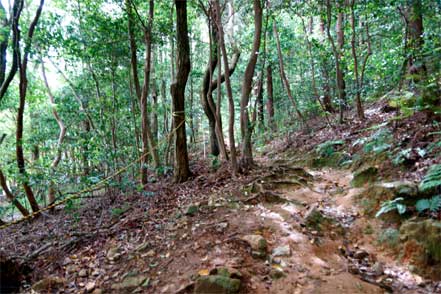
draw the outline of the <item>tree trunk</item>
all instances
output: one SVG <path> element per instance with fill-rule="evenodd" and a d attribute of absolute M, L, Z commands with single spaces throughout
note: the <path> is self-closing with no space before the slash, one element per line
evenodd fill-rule
<path fill-rule="evenodd" d="M 29 215 L 29 211 L 16 199 L 10 190 L 7 184 L 6 179 L 1 169 L 0 170 L 0 185 L 5 193 L 6 197 L 20 212 L 23 216 L 25 216 Z"/>
<path fill-rule="evenodd" d="M 340 123 L 343 123 L 343 119 L 345 99 L 346 93 L 345 94 L 344 76 L 341 67 L 341 49 L 343 45 L 344 41 L 343 27 L 343 15 L 341 12 L 339 13 L 336 26 L 338 43 L 336 47 L 336 45 L 332 36 L 331 37 L 330 29 L 332 17 L 332 13 L 330 0 L 326 0 L 326 12 L 327 18 L 326 31 L 329 41 L 331 45 L 335 60 L 337 89 L 339 100 L 339 119 Z"/>
<path fill-rule="evenodd" d="M 53 160 L 50 167 L 51 170 L 50 177 L 47 200 L 48 204 L 52 204 L 55 200 L 56 189 L 55 188 L 55 182 L 53 179 L 55 171 L 58 165 L 62 158 L 62 144 L 64 140 L 66 133 L 66 128 L 64 123 L 57 111 L 55 105 L 55 100 L 49 85 L 46 74 L 44 63 L 42 57 L 40 60 L 41 64 L 43 80 L 48 94 L 50 104 L 52 105 L 52 112 L 55 119 L 58 125 L 60 130 L 57 143 L 56 149 L 56 155 Z"/>
<path fill-rule="evenodd" d="M 427 71 L 422 55 L 422 50 L 424 43 L 423 36 L 424 32 L 423 23 L 423 8 L 421 0 L 408 0 L 407 14 L 408 22 L 408 39 L 409 55 L 407 65 L 407 70 L 413 82 L 418 83 L 424 79 Z"/>
<path fill-rule="evenodd" d="M 177 20 L 176 18 L 177 42 L 177 74 L 175 79 L 171 85 L 171 92 L 173 107 L 173 113 L 174 127 L 177 128 L 175 139 L 175 170 L 174 175 L 175 181 L 179 183 L 185 181 L 190 177 L 191 173 L 190 173 L 186 139 L 185 116 L 185 89 L 190 70 L 190 53 L 187 20 L 187 2 L 185 1 L 175 0 Z"/>
<path fill-rule="evenodd" d="M 218 32 L 219 42 L 224 64 L 225 72 L 224 73 L 227 91 L 227 95 L 229 103 L 229 139 L 232 170 L 235 175 L 238 171 L 237 156 L 236 151 L 234 129 L 234 124 L 235 110 L 230 77 L 230 72 L 228 58 L 224 38 L 224 32 L 222 22 L 220 9 L 219 0 L 215 0 L 216 14 L 216 21 Z M 218 93 L 220 93 L 220 86 L 222 81 L 221 68 L 219 63 L 218 88 Z"/>
<path fill-rule="evenodd" d="M 302 122 L 306 124 L 306 122 L 303 116 L 298 107 L 297 103 L 292 94 L 289 82 L 286 76 L 285 70 L 284 67 L 283 57 L 281 49 L 280 40 L 275 22 L 274 21 L 273 26 L 274 36 L 276 40 L 279 63 L 279 66 L 280 74 L 282 81 L 283 85 L 286 91 L 288 96 L 292 103 L 295 111 L 298 117 L 301 121 Z"/>
<path fill-rule="evenodd" d="M 141 182 L 144 186 L 148 181 L 148 152 L 152 157 L 155 170 L 160 166 L 159 157 L 150 127 L 148 112 L 148 102 L 147 98 L 149 92 L 151 68 L 152 35 L 152 31 L 154 12 L 154 0 L 149 0 L 149 20 L 148 25 L 144 29 L 145 56 L 144 73 L 144 80 L 140 98 L 141 118 L 141 123 L 142 129 L 141 133 L 142 141 L 142 149 L 141 172 Z"/>
<path fill-rule="evenodd" d="M 358 116 L 360 120 L 365 120 L 363 107 L 361 99 L 361 86 L 358 69 L 359 65 L 358 64 L 358 58 L 356 50 L 356 40 L 355 17 L 355 11 L 354 13 L 355 0 L 352 0 L 351 3 L 350 7 L 351 15 L 351 27 L 352 31 L 351 46 L 352 55 L 354 60 L 354 70 L 356 89 L 356 107 Z"/>
<path fill-rule="evenodd" d="M 240 123 L 242 139 L 242 150 L 240 162 L 242 169 L 246 170 L 250 168 L 253 164 L 252 144 L 251 139 L 252 132 L 249 120 L 248 107 L 252 85 L 252 81 L 258 57 L 258 53 L 260 48 L 262 25 L 262 8 L 260 0 L 253 0 L 254 20 L 254 37 L 252 51 L 244 74 L 240 104 Z"/>
<path fill-rule="evenodd" d="M 217 54 L 217 40 L 213 26 L 214 26 L 209 18 L 210 42 L 210 51 L 209 60 L 206 69 L 204 73 L 201 92 L 201 104 L 203 108 L 205 114 L 208 120 L 209 126 L 209 133 L 210 153 L 214 156 L 219 156 L 220 150 L 219 141 L 217 137 L 216 124 L 216 114 L 214 110 L 214 103 L 212 95 L 213 88 L 211 82 L 213 75 L 215 69 L 218 61 Z"/>
<path fill-rule="evenodd" d="M 2 85 L 5 79 L 6 75 L 7 52 L 10 31 L 8 27 L 9 25 L 9 21 L 7 18 L 6 10 L 5 9 L 1 2 L 0 5 L 0 29 L 1 27 L 0 36 L 0 86 Z"/>
<path fill-rule="evenodd" d="M 266 69 L 267 89 L 267 101 L 266 105 L 268 116 L 268 126 L 271 130 L 275 131 L 274 110 L 274 100 L 273 87 L 272 68 L 271 64 L 269 64 Z"/>
<path fill-rule="evenodd" d="M 29 52 L 34 32 L 43 8 L 44 0 L 40 0 L 40 3 L 33 20 L 30 25 L 28 33 L 28 39 L 25 45 L 24 52 L 19 68 L 20 75 L 19 88 L 19 107 L 17 113 L 16 143 L 16 159 L 19 172 L 22 177 L 22 183 L 24 190 L 33 212 L 39 211 L 39 207 L 31 187 L 28 180 L 28 176 L 25 167 L 25 163 L 23 147 L 23 120 L 26 102 L 27 86 L 28 82 L 27 77 L 27 68 Z M 18 46 L 14 48 L 15 54 L 19 55 L 19 47 Z M 14 28 L 14 30 L 18 30 L 18 22 Z"/>

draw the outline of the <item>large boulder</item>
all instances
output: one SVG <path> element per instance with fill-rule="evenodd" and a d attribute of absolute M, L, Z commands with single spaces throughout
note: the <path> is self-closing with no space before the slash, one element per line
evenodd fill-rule
<path fill-rule="evenodd" d="M 402 250 L 402 258 L 414 265 L 419 274 L 424 275 L 441 276 L 441 222 L 433 219 L 412 219 L 403 223 L 400 228 L 400 238 L 403 243 Z"/>

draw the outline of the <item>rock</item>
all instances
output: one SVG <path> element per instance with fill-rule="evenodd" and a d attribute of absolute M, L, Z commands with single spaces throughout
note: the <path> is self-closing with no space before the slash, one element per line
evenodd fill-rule
<path fill-rule="evenodd" d="M 90 294 L 103 294 L 103 290 L 99 289 L 97 289 L 93 290 L 94 291 Z"/>
<path fill-rule="evenodd" d="M 267 246 L 267 242 L 265 238 L 264 238 L 260 235 L 247 235 L 242 237 L 242 241 L 243 240 L 249 244 L 252 250 L 252 255 L 258 257 L 262 257 L 266 256 Z"/>
<path fill-rule="evenodd" d="M 142 275 L 137 275 L 139 276 L 129 276 L 125 278 L 122 282 L 113 284 L 111 287 L 111 289 L 119 291 L 127 290 L 126 291 L 132 290 L 139 286 L 143 285 L 143 284 L 150 279 L 146 276 Z"/>
<path fill-rule="evenodd" d="M 291 250 L 288 244 L 284 246 L 280 246 L 274 249 L 273 249 L 272 253 L 273 257 L 286 256 L 290 256 L 291 254 Z"/>
<path fill-rule="evenodd" d="M 369 256 L 369 253 L 367 251 L 363 250 L 357 250 L 354 254 L 354 258 L 360 260 L 361 260 Z"/>
<path fill-rule="evenodd" d="M 196 281 L 194 289 L 194 294 L 205 294 L 209 293 L 218 294 L 225 294 L 236 293 L 240 290 L 241 280 L 237 279 L 230 278 L 222 275 L 214 275 L 210 276 L 205 276 L 199 277 Z"/>
<path fill-rule="evenodd" d="M 224 232 L 225 230 L 228 226 L 228 222 L 220 222 L 222 223 L 218 223 L 216 226 L 216 231 L 220 233 Z"/>
<path fill-rule="evenodd" d="M 155 256 L 156 253 L 155 252 L 153 249 L 149 250 L 145 255 L 147 257 L 151 257 Z"/>
<path fill-rule="evenodd" d="M 87 270 L 85 269 L 81 269 L 78 274 L 79 277 L 87 277 L 88 275 Z"/>
<path fill-rule="evenodd" d="M 88 293 L 93 291 L 95 288 L 95 282 L 88 282 L 86 285 L 86 290 Z"/>
<path fill-rule="evenodd" d="M 324 215 L 323 214 L 316 206 L 313 206 L 305 213 L 304 218 L 304 225 L 309 229 L 310 229 L 317 232 L 315 232 L 316 236 L 319 232 L 325 231 L 331 227 L 335 222 L 335 221 L 328 217 Z"/>
<path fill-rule="evenodd" d="M 109 249 L 106 256 L 108 260 L 112 261 L 117 260 L 120 256 L 119 252 L 118 254 L 119 249 L 118 245 L 117 247 L 113 247 Z"/>
<path fill-rule="evenodd" d="M 351 186 L 356 187 L 361 187 L 368 183 L 374 183 L 378 176 L 378 168 L 373 166 L 366 166 L 368 167 L 363 167 L 359 169 L 353 174 L 353 178 L 351 181 Z"/>
<path fill-rule="evenodd" d="M 62 287 L 65 283 L 66 282 L 64 278 L 62 278 L 54 276 L 50 276 L 43 279 L 35 283 L 32 287 L 33 291 L 41 292 L 47 290 L 51 290 L 56 289 Z"/>
<path fill-rule="evenodd" d="M 379 262 L 376 262 L 372 267 L 372 269 L 373 273 L 377 276 L 381 276 L 384 272 L 384 268 L 383 263 Z"/>
<path fill-rule="evenodd" d="M 276 265 L 273 265 L 270 272 L 270 277 L 275 280 L 278 279 L 279 279 L 285 276 L 285 274 L 283 270 L 280 266 Z"/>
<path fill-rule="evenodd" d="M 193 216 L 197 213 L 199 209 L 198 210 L 198 206 L 194 205 L 189 205 L 191 206 L 188 206 L 185 212 L 185 215 L 192 216 Z"/>
<path fill-rule="evenodd" d="M 395 181 L 393 182 L 388 182 L 377 184 L 379 186 L 390 191 L 394 194 L 394 198 L 399 197 L 414 197 L 418 196 L 418 186 L 416 183 L 408 181 Z"/>

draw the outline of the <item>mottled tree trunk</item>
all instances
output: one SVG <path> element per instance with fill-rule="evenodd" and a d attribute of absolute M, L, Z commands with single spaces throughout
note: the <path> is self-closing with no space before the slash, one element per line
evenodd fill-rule
<path fill-rule="evenodd" d="M 220 9 L 219 0 L 215 0 L 216 10 L 216 19 L 218 31 L 219 43 L 223 59 L 224 66 L 225 70 L 225 79 L 227 91 L 227 95 L 229 104 L 229 139 L 232 170 L 235 175 L 238 171 L 237 158 L 235 142 L 234 128 L 234 124 L 235 110 L 230 77 L 230 72 L 227 53 L 224 38 L 224 32 L 221 18 L 221 14 Z M 220 88 L 222 81 L 221 68 L 221 64 L 219 64 L 218 83 L 218 93 L 220 93 Z"/>
<path fill-rule="evenodd" d="M 270 129 L 274 131 L 275 130 L 274 111 L 274 97 L 272 72 L 272 68 L 271 64 L 269 64 L 266 69 L 266 73 L 267 87 L 267 101 L 266 105 L 268 116 L 268 125 Z"/>
<path fill-rule="evenodd" d="M 252 85 L 252 81 L 258 57 L 258 53 L 260 48 L 262 25 L 262 8 L 260 0 L 253 0 L 254 20 L 254 37 L 252 51 L 244 74 L 240 104 L 240 123 L 242 139 L 242 150 L 240 162 L 241 168 L 245 170 L 250 168 L 253 164 L 253 158 L 251 137 L 252 133 L 249 119 L 248 106 Z"/>
<path fill-rule="evenodd" d="M 172 95 L 174 127 L 177 128 L 175 139 L 175 164 L 174 177 L 176 182 L 184 182 L 190 177 L 191 173 L 190 173 L 186 139 L 185 116 L 185 89 L 190 70 L 190 54 L 187 19 L 187 2 L 185 1 L 175 0 L 177 20 L 176 18 L 177 42 L 177 72 L 176 77 L 171 86 L 171 95 Z"/>

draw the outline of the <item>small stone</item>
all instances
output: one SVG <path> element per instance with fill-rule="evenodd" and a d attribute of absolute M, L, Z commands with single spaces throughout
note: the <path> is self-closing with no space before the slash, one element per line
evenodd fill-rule
<path fill-rule="evenodd" d="M 150 257 L 151 257 L 155 256 L 155 252 L 152 248 L 152 250 L 149 250 L 145 255 L 145 256 Z"/>
<path fill-rule="evenodd" d="M 361 260 L 369 256 L 369 253 L 367 251 L 363 250 L 357 250 L 354 254 L 354 258 L 360 260 Z"/>
<path fill-rule="evenodd" d="M 249 244 L 252 250 L 252 255 L 255 257 L 264 257 L 266 254 L 267 246 L 267 242 L 265 238 L 264 238 L 260 235 L 247 235 L 241 238 L 243 240 Z"/>
<path fill-rule="evenodd" d="M 92 294 L 103 294 L 103 290 L 99 289 L 94 289 L 96 290 L 93 290 Z"/>
<path fill-rule="evenodd" d="M 291 254 L 291 250 L 288 244 L 284 246 L 280 246 L 274 249 L 273 248 L 272 254 L 274 257 L 285 256 L 290 256 Z"/>
<path fill-rule="evenodd" d="M 120 256 L 119 252 L 118 254 L 119 247 L 113 247 L 109 249 L 106 256 L 108 260 L 112 261 L 117 260 Z"/>
<path fill-rule="evenodd" d="M 86 269 L 82 269 L 82 271 L 81 269 L 78 275 L 79 277 L 83 277 L 83 278 L 88 276 L 87 270 Z"/>
<path fill-rule="evenodd" d="M 380 276 L 382 275 L 384 271 L 384 267 L 382 263 L 381 262 L 377 262 L 372 266 L 372 270 L 375 275 Z"/>
<path fill-rule="evenodd" d="M 86 290 L 88 293 L 93 291 L 95 287 L 95 282 L 88 282 L 86 285 Z"/>

